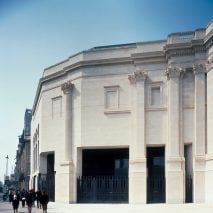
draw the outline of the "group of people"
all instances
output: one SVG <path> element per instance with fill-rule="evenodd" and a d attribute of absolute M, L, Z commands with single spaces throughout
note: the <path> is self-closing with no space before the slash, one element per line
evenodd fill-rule
<path fill-rule="evenodd" d="M 37 208 L 41 208 L 43 209 L 43 213 L 47 213 L 47 205 L 49 201 L 49 199 L 48 195 L 45 190 L 41 192 L 40 190 L 36 191 L 36 193 L 33 189 L 28 191 L 22 190 L 19 194 L 19 192 L 15 190 L 10 192 L 9 197 L 9 202 L 12 203 L 14 213 L 17 213 L 18 211 L 20 200 L 22 204 L 22 208 L 24 208 L 26 203 L 28 209 L 28 213 L 31 213 L 32 211 L 32 207 L 35 206 L 35 201 L 37 201 Z"/>

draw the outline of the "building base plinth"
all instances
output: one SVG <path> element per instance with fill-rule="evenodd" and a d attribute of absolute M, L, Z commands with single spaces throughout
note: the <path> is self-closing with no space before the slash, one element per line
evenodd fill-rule
<path fill-rule="evenodd" d="M 57 191 L 56 197 L 56 201 L 66 203 L 76 203 L 76 191 L 75 171 L 73 162 L 67 161 L 60 164 L 60 167 L 61 165 L 60 171 L 57 175 L 56 173 L 56 182 L 61 184 L 56 185 L 56 193 Z"/>
<path fill-rule="evenodd" d="M 147 197 L 145 192 L 147 191 L 146 188 L 146 159 L 142 158 L 144 159 L 136 160 L 134 160 L 130 161 L 129 168 L 129 203 L 134 204 L 145 204 L 147 201 Z"/>
<path fill-rule="evenodd" d="M 196 203 L 204 203 L 205 201 L 205 166 L 206 162 L 205 160 L 205 156 L 196 156 L 194 160 L 194 184 L 193 191 L 193 202 Z"/>
<path fill-rule="evenodd" d="M 213 190 L 213 155 L 207 155 L 206 160 L 207 160 L 206 163 L 206 179 L 205 177 L 206 182 L 205 187 L 206 185 L 205 189 L 205 193 L 206 203 L 213 203 L 213 192 L 212 194 Z"/>
<path fill-rule="evenodd" d="M 166 174 L 166 203 L 171 204 L 185 203 L 184 202 L 185 200 L 184 177 L 183 167 L 184 159 L 180 157 L 174 157 L 176 158 L 171 158 L 167 160 L 167 162 L 168 168 Z"/>

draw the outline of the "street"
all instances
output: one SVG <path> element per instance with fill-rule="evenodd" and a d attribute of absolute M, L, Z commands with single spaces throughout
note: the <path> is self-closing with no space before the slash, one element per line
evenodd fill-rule
<path fill-rule="evenodd" d="M 0 213 L 13 213 L 13 211 L 12 204 L 8 202 L 0 202 Z M 23 208 L 21 207 L 21 203 L 20 203 L 18 211 L 18 213 L 25 213 L 29 212 L 27 211 L 27 207 L 26 206 Z M 42 209 L 38 209 L 37 207 L 33 207 L 32 212 L 33 213 L 41 213 L 43 212 Z"/>

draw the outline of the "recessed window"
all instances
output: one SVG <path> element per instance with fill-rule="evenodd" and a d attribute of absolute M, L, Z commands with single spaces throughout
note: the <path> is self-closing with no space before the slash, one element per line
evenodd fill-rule
<path fill-rule="evenodd" d="M 163 82 L 161 81 L 157 81 L 159 82 L 152 82 L 147 84 L 146 87 L 146 95 L 145 99 L 146 109 L 149 110 L 154 110 L 165 109 L 166 105 L 166 101 L 167 101 L 165 94 L 165 90 L 164 86 L 165 86 Z"/>
<path fill-rule="evenodd" d="M 160 104 L 160 87 L 152 87 L 151 90 L 151 105 L 154 106 L 159 106 Z"/>
<path fill-rule="evenodd" d="M 52 101 L 52 118 L 61 117 L 62 113 L 62 97 L 55 97 L 57 98 L 53 98 Z"/>
<path fill-rule="evenodd" d="M 108 86 L 110 87 L 105 87 L 105 108 L 108 109 L 117 109 L 119 106 L 119 86 Z"/>

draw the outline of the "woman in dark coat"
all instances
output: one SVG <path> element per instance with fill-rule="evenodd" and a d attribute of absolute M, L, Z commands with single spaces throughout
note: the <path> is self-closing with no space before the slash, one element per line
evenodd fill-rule
<path fill-rule="evenodd" d="M 26 195 L 26 191 L 23 189 L 21 193 L 21 197 L 22 205 L 23 209 L 25 207 Z"/>
<path fill-rule="evenodd" d="M 49 198 L 47 193 L 45 192 L 47 191 L 43 191 L 40 199 L 41 206 L 42 204 L 43 213 L 47 213 L 47 205 L 49 201 Z"/>
<path fill-rule="evenodd" d="M 12 198 L 12 204 L 14 212 L 14 213 L 18 212 L 19 204 L 19 202 L 20 198 L 18 194 L 14 191 Z"/>
<path fill-rule="evenodd" d="M 28 208 L 28 213 L 31 213 L 33 204 L 34 202 L 34 198 L 32 190 L 31 190 L 27 193 L 26 197 L 26 201 Z"/>

